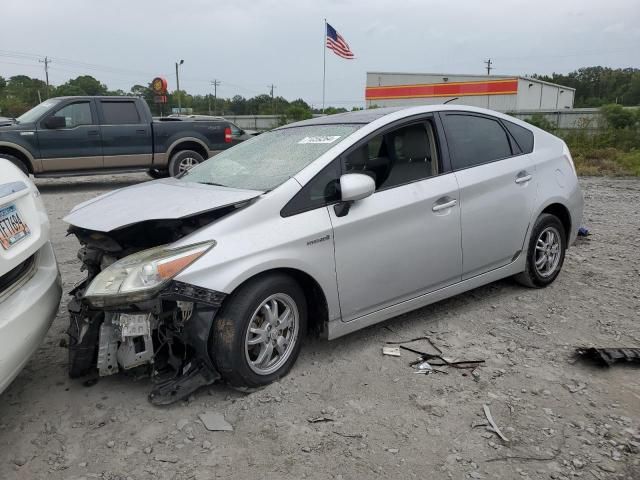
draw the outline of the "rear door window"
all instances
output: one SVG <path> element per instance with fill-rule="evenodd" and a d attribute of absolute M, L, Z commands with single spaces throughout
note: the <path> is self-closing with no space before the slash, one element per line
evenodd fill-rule
<path fill-rule="evenodd" d="M 497 120 L 482 116 L 451 113 L 443 114 L 443 119 L 447 141 L 452 154 L 452 165 L 454 170 L 459 170 L 499 160 L 511 156 L 512 152 L 508 136 L 505 130 Z"/>
<path fill-rule="evenodd" d="M 137 124 L 141 123 L 141 121 L 135 102 L 131 101 L 110 101 L 101 101 L 104 120 L 104 124 L 109 125 Z"/>

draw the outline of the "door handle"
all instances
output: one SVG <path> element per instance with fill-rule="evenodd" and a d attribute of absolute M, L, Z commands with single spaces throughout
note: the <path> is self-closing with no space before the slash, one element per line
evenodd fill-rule
<path fill-rule="evenodd" d="M 146 134 L 146 130 L 144 129 L 139 129 L 135 131 L 137 132 L 135 133 L 140 134 Z"/>
<path fill-rule="evenodd" d="M 446 201 L 443 203 L 437 203 L 432 207 L 432 211 L 436 212 L 444 210 L 452 207 L 456 205 L 457 204 L 457 200 L 456 199 L 453 199 Z M 439 202 L 442 200 L 447 200 L 442 198 Z"/>
<path fill-rule="evenodd" d="M 90 130 L 86 133 L 88 133 L 88 135 L 97 135 L 99 134 L 98 130 Z"/>
<path fill-rule="evenodd" d="M 516 177 L 515 182 L 516 184 L 520 184 L 525 183 L 531 180 L 532 179 L 532 175 L 530 174 L 524 174 L 526 175 L 518 176 Z"/>

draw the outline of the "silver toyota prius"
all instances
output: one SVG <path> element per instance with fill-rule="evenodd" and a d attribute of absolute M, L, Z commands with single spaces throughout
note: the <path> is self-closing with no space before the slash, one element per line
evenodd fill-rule
<path fill-rule="evenodd" d="M 546 287 L 559 275 L 566 250 L 574 240 L 581 221 L 583 200 L 570 152 L 562 140 L 515 118 L 488 110 L 464 106 L 436 105 L 407 108 L 377 109 L 327 116 L 288 125 L 244 142 L 191 169 L 180 178 L 153 181 L 114 191 L 79 205 L 65 218 L 81 245 L 79 256 L 88 278 L 71 291 L 69 366 L 71 376 L 106 375 L 133 369 L 149 372 L 155 384 L 149 398 L 156 404 L 170 403 L 219 378 L 239 388 L 257 388 L 287 374 L 298 356 L 305 333 L 310 330 L 331 339 L 511 275 L 527 287 Z"/>

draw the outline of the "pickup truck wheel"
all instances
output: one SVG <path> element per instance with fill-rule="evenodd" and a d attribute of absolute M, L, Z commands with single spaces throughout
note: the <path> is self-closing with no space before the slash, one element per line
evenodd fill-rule
<path fill-rule="evenodd" d="M 20 169 L 25 175 L 29 175 L 29 172 L 27 166 L 18 158 L 12 155 L 6 154 L 1 154 L 0 152 L 0 158 L 1 158 L 5 159 L 12 163 Z"/>
<path fill-rule="evenodd" d="M 190 150 L 183 150 L 174 154 L 171 159 L 169 165 L 169 172 L 172 177 L 175 177 L 183 173 L 204 161 L 203 157 L 197 152 Z"/>
<path fill-rule="evenodd" d="M 258 277 L 241 286 L 227 298 L 214 320 L 211 337 L 210 353 L 216 367 L 226 381 L 235 387 L 254 388 L 266 385 L 287 374 L 298 356 L 306 330 L 307 308 L 304 292 L 294 279 L 284 274 L 272 274 Z"/>
<path fill-rule="evenodd" d="M 156 179 L 165 178 L 169 176 L 169 174 L 168 170 L 152 169 L 148 169 L 147 173 L 151 178 Z"/>

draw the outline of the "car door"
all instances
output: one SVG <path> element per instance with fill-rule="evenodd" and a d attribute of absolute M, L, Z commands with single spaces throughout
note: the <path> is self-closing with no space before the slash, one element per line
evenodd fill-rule
<path fill-rule="evenodd" d="M 463 280 L 508 264 L 517 258 L 521 252 L 535 203 L 536 195 L 535 183 L 531 181 L 535 175 L 535 167 L 528 154 L 524 154 L 499 120 L 491 116 L 465 112 L 441 112 L 441 116 L 451 157 L 452 166 L 460 189 L 460 196 L 463 266 Z"/>
<path fill-rule="evenodd" d="M 87 170 L 100 169 L 103 164 L 102 146 L 95 106 L 92 99 L 84 99 L 65 102 L 39 122 L 37 134 L 43 172 L 57 172 Z M 47 124 L 50 117 L 61 117 L 60 123 L 63 127 L 57 128 L 49 128 Z"/>
<path fill-rule="evenodd" d="M 454 175 L 444 167 L 438 142 L 437 123 L 433 117 L 429 116 L 389 128 L 371 137 L 342 156 L 342 173 L 362 173 L 372 176 L 376 183 L 376 193 L 352 204 L 346 216 L 341 208 L 328 207 L 333 228 L 337 282 L 339 290 L 342 319 L 348 322 L 370 313 L 460 281 L 462 268 L 462 258 L 460 244 L 460 217 L 458 201 L 458 186 Z"/>
<path fill-rule="evenodd" d="M 100 117 L 100 129 L 103 143 L 104 167 L 117 169 L 122 168 L 151 166 L 153 158 L 153 147 L 151 125 L 146 119 L 145 115 L 140 111 L 134 99 L 107 99 L 97 100 Z"/>

